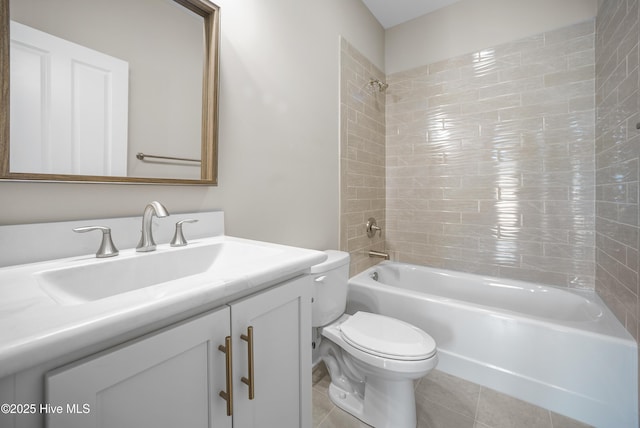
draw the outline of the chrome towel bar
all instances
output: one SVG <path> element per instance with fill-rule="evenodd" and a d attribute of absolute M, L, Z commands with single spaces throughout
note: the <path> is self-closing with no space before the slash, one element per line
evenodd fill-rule
<path fill-rule="evenodd" d="M 168 160 L 176 160 L 181 161 L 194 162 L 201 163 L 201 160 L 197 159 L 184 158 L 154 155 L 146 154 L 140 152 L 136 154 L 136 158 L 140 160 L 145 160 L 145 158 L 163 159 Z"/>

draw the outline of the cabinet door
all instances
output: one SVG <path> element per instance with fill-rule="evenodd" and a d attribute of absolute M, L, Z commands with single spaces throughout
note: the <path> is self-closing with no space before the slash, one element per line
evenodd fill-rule
<path fill-rule="evenodd" d="M 231 309 L 233 348 L 234 392 L 234 428 L 311 428 L 311 277 L 304 276 L 232 304 Z M 250 344 L 247 340 L 249 326 L 252 327 L 253 357 L 253 376 L 249 374 Z M 252 380 L 254 385 L 254 397 L 249 399 L 249 384 Z"/>
<path fill-rule="evenodd" d="M 88 358 L 48 373 L 45 378 L 46 402 L 53 406 L 47 414 L 47 428 L 173 428 L 177 427 L 204 428 L 231 428 L 232 422 L 226 411 L 226 403 L 219 395 L 219 391 L 225 390 L 226 375 L 225 368 L 225 353 L 217 349 L 229 334 L 229 307 L 225 308 L 179 324 L 108 351 Z"/>

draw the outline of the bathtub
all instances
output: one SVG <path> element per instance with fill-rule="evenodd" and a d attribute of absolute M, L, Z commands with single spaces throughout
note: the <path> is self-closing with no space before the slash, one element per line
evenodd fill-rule
<path fill-rule="evenodd" d="M 349 279 L 348 312 L 368 311 L 390 316 L 412 323 L 429 333 L 437 343 L 440 361 L 439 370 L 502 392 L 597 427 L 638 427 L 637 404 L 637 344 L 595 293 L 572 291 L 518 281 L 463 273 L 394 262 L 385 261 Z"/>

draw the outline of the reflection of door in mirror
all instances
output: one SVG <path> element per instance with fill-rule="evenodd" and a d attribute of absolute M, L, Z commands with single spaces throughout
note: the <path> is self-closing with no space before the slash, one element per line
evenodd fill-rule
<path fill-rule="evenodd" d="M 11 22 L 11 132 L 12 146 L 10 162 L 12 172 L 39 172 L 56 174 L 110 175 L 125 176 L 127 172 L 128 73 L 128 63 L 113 57 L 15 22 Z"/>
<path fill-rule="evenodd" d="M 0 32 L 5 40 L 10 41 L 9 19 L 48 34 L 122 60 L 128 63 L 126 129 L 126 168 L 122 170 L 69 170 L 22 166 L 16 167 L 15 152 L 34 152 L 31 148 L 24 148 L 10 131 L 9 101 L 14 110 L 19 96 L 9 72 L 15 69 L 7 49 L 0 48 L 0 64 L 7 65 L 2 70 L 5 82 L 11 84 L 11 95 L 6 87 L 0 100 L 0 179 L 200 184 L 215 185 L 217 173 L 217 129 L 219 8 L 208 0 L 0 0 L 4 20 L 0 20 Z M 73 141 L 84 144 L 87 139 L 103 140 L 108 125 L 100 122 L 82 128 L 96 131 L 96 136 L 78 133 L 83 141 Z M 41 129 L 33 125 L 40 119 L 41 107 L 38 103 L 36 111 L 28 113 L 29 133 L 40 135 Z M 86 100 L 96 98 L 104 101 L 110 98 L 101 90 L 93 92 L 83 89 L 74 93 Z M 104 82 L 104 74 L 90 72 L 85 66 L 81 70 L 84 81 Z M 49 126 L 59 126 L 59 108 L 52 108 L 49 112 Z M 43 93 L 38 77 L 30 76 L 37 83 L 36 92 Z M 68 149 L 48 150 L 50 159 L 52 153 L 68 153 Z M 63 137 L 68 141 L 77 136 L 68 131 Z M 99 111 L 106 111 L 102 103 L 93 107 Z M 75 111 L 90 111 L 85 105 Z M 80 162 L 85 166 L 91 163 L 91 159 Z M 111 67 L 99 65 L 100 71 Z M 37 56 L 30 56 L 31 61 L 39 60 Z M 146 157 L 138 157 L 138 153 L 144 153 Z M 25 93 L 30 93 L 25 84 Z"/>

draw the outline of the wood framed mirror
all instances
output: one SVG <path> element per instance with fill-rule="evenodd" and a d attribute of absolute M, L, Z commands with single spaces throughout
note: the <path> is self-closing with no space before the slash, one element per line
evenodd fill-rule
<path fill-rule="evenodd" d="M 0 0 L 0 73 L 0 179 L 16 181 L 48 181 L 217 185 L 217 176 L 219 7 L 207 0 Z"/>

